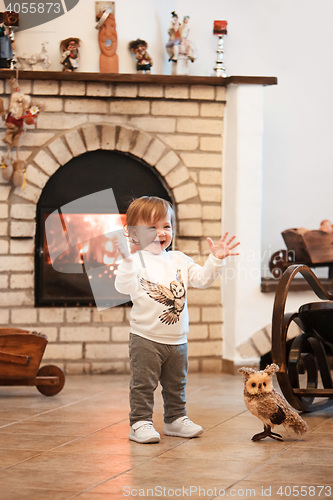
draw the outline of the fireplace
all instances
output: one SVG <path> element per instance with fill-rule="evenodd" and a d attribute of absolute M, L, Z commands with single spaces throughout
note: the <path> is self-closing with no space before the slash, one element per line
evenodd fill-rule
<path fill-rule="evenodd" d="M 125 212 L 132 199 L 144 195 L 153 195 L 172 200 L 157 171 L 143 161 L 130 154 L 99 149 L 95 151 L 85 153 L 72 159 L 56 171 L 44 187 L 37 205 L 36 243 L 35 250 L 35 307 L 80 307 L 84 306 L 106 308 L 126 302 L 125 298 L 115 290 L 114 283 L 117 268 L 121 259 L 117 247 L 117 239 L 125 223 Z M 83 206 L 76 206 L 76 213 L 63 207 L 72 207 L 74 202 L 80 199 L 91 199 L 89 211 Z M 113 192 L 118 210 L 110 214 L 110 198 Z M 113 190 L 108 198 L 101 193 L 108 193 L 108 189 Z M 98 299 L 96 295 L 96 286 L 98 290 Z"/>

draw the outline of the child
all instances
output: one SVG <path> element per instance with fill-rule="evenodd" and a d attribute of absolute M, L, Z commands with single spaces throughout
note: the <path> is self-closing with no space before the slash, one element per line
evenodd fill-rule
<path fill-rule="evenodd" d="M 202 427 L 192 422 L 186 415 L 185 387 L 188 367 L 187 336 L 189 329 L 189 323 L 186 294 L 188 285 L 200 288 L 205 288 L 211 285 L 220 274 L 225 263 L 223 259 L 231 255 L 239 255 L 232 250 L 240 243 L 234 243 L 235 236 L 229 238 L 226 232 L 216 245 L 211 239 L 207 238 L 211 253 L 203 266 L 198 265 L 189 257 L 178 251 L 165 252 L 171 243 L 175 224 L 174 212 L 170 203 L 160 198 L 143 196 L 132 202 L 127 211 L 127 229 L 130 239 L 134 245 L 131 255 L 124 257 L 119 266 L 115 284 L 116 288 L 120 293 L 129 294 L 133 303 L 130 319 L 130 345 L 129 349 L 131 378 L 130 385 L 130 428 L 129 439 L 141 443 L 150 443 L 159 442 L 160 436 L 153 426 L 152 420 L 154 401 L 154 392 L 159 382 L 162 386 L 162 393 L 164 404 L 164 434 L 189 438 L 196 437 L 203 432 Z"/>

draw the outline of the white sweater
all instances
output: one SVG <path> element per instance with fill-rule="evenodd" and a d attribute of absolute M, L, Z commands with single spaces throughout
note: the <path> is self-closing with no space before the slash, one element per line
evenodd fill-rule
<path fill-rule="evenodd" d="M 189 321 L 187 303 L 187 289 L 189 285 L 198 288 L 207 288 L 216 280 L 225 264 L 224 260 L 217 259 L 211 253 L 203 267 L 195 263 L 193 259 L 178 251 L 163 252 L 157 255 L 144 250 L 133 255 L 131 260 L 121 260 L 115 282 L 115 286 L 118 292 L 130 295 L 133 305 L 130 316 L 130 322 L 131 332 L 153 341 L 165 344 L 182 344 L 187 342 L 187 336 L 189 329 Z"/>

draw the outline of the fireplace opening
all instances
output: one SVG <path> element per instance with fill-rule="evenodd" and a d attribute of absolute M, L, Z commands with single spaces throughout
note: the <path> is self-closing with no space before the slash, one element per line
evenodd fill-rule
<path fill-rule="evenodd" d="M 121 257 L 117 251 L 116 232 L 121 231 L 126 219 L 125 213 L 130 202 L 137 197 L 147 195 L 159 196 L 172 202 L 172 199 L 159 173 L 152 167 L 142 160 L 129 154 L 116 151 L 96 150 L 74 158 L 58 169 L 45 185 L 37 205 L 36 222 L 35 271 L 35 307 L 47 306 L 62 307 L 98 306 L 109 307 L 121 302 L 122 298 L 115 289 L 114 280 Z M 89 212 L 69 213 L 61 213 L 61 207 L 80 198 L 105 190 L 112 187 L 119 213 L 110 213 L 109 204 L 90 207 Z M 75 229 L 82 234 L 83 229 L 86 236 L 84 245 L 64 246 L 65 238 L 59 238 L 59 216 L 64 229 L 70 225 L 71 237 L 75 239 Z M 99 284 L 98 305 L 92 290 L 92 282 L 97 279 Z M 100 228 L 101 237 L 93 238 L 96 228 Z M 59 255 L 54 262 L 51 255 Z M 46 219 L 48 230 L 46 235 Z"/>

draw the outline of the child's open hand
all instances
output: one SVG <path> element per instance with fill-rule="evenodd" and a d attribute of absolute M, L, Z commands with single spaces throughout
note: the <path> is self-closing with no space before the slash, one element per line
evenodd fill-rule
<path fill-rule="evenodd" d="M 126 260 L 131 261 L 132 259 L 131 255 L 137 251 L 141 249 L 140 248 L 139 244 L 134 242 L 132 238 L 131 240 L 126 233 L 126 232 L 119 231 L 119 234 L 117 235 L 116 244 L 118 252 L 121 257 Z"/>
<path fill-rule="evenodd" d="M 238 252 L 231 251 L 238 246 L 241 242 L 234 242 L 236 235 L 233 236 L 228 239 L 228 233 L 227 231 L 215 245 L 213 241 L 209 236 L 207 239 L 211 252 L 215 257 L 219 259 L 223 259 L 229 256 L 239 255 Z"/>

